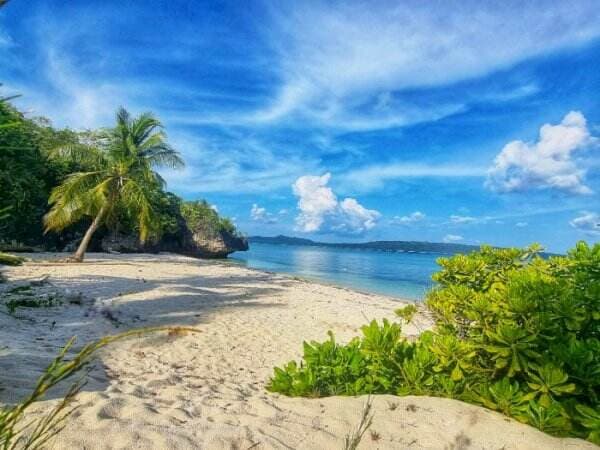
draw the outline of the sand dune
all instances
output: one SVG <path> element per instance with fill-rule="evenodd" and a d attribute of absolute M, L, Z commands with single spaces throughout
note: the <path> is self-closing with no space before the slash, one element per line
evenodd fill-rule
<path fill-rule="evenodd" d="M 40 371 L 67 339 L 76 334 L 79 343 L 134 327 L 161 325 L 184 325 L 197 327 L 201 333 L 178 336 L 153 335 L 119 342 L 103 352 L 89 375 L 89 382 L 76 401 L 80 407 L 54 445 L 59 449 L 271 449 L 340 449 L 345 435 L 357 424 L 365 398 L 294 399 L 266 392 L 264 386 L 274 366 L 300 356 L 302 340 L 325 339 L 330 328 L 341 341 L 357 335 L 360 327 L 369 319 L 393 318 L 399 301 L 251 270 L 229 263 L 210 262 L 172 255 L 90 255 L 83 265 L 49 263 L 54 254 L 29 255 L 33 261 L 7 271 L 12 284 L 49 275 L 48 284 L 38 289 L 48 291 L 56 290 L 73 296 L 82 291 L 83 304 L 65 304 L 45 309 L 19 310 L 17 320 L 0 313 L 0 387 L 0 403 L 15 401 L 31 387 Z M 453 400 L 435 398 L 379 396 L 374 399 L 375 420 L 360 449 L 572 449 L 597 448 L 591 444 L 578 439 L 557 439 L 488 410 Z M 415 324 L 405 329 L 406 334 L 415 336 L 430 323 L 422 314 Z M 62 393 L 59 389 L 35 407 L 38 412 L 46 411 Z"/>

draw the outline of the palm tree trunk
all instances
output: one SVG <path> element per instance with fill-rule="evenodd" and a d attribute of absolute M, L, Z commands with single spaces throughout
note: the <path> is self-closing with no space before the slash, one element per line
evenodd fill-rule
<path fill-rule="evenodd" d="M 81 262 L 84 260 L 84 256 L 90 241 L 94 233 L 98 229 L 101 224 L 107 209 L 107 206 L 102 206 L 100 210 L 90 226 L 86 232 L 74 255 L 70 259 L 71 261 L 76 262 Z"/>

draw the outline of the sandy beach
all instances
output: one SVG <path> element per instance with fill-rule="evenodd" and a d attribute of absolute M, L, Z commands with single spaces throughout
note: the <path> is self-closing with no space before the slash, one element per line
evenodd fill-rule
<path fill-rule="evenodd" d="M 71 336 L 77 336 L 78 344 L 132 328 L 163 325 L 184 325 L 198 328 L 199 333 L 176 336 L 157 334 L 118 342 L 101 353 L 89 375 L 89 381 L 75 402 L 79 407 L 53 446 L 58 449 L 342 449 L 344 437 L 356 426 L 366 398 L 291 398 L 267 392 L 264 387 L 275 366 L 300 357 L 303 340 L 325 340 L 329 329 L 335 332 L 336 338 L 343 342 L 359 334 L 361 326 L 371 319 L 394 319 L 394 310 L 403 304 L 397 300 L 252 270 L 234 264 L 194 259 L 176 255 L 124 255 L 90 254 L 82 265 L 52 262 L 64 254 L 29 254 L 26 265 L 5 270 L 9 283 L 0 286 L 0 292 L 46 276 L 48 281 L 38 288 L 41 293 L 59 292 L 66 298 L 81 298 L 81 304 L 67 302 L 48 308 L 18 308 L 16 318 L 0 313 L 0 402 L 9 403 L 22 397 L 33 385 L 39 373 Z M 592 449 L 597 447 L 583 440 L 555 438 L 489 410 L 453 400 L 425 397 L 375 396 L 374 401 L 374 422 L 359 449 Z M 431 324 L 422 311 L 413 324 L 404 328 L 405 335 L 414 336 Z M 35 406 L 35 412 L 47 411 L 61 394 L 60 389 Z"/>

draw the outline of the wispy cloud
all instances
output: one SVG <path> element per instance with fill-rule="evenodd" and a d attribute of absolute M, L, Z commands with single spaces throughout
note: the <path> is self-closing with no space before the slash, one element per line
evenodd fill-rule
<path fill-rule="evenodd" d="M 446 165 L 412 164 L 392 162 L 386 164 L 373 164 L 349 171 L 341 176 L 342 182 L 361 188 L 363 190 L 372 190 L 381 189 L 384 185 L 386 181 L 407 178 L 444 178 L 485 177 L 485 168 L 473 167 L 462 165 Z"/>
<path fill-rule="evenodd" d="M 452 234 L 448 234 L 444 236 L 443 241 L 443 242 L 448 243 L 454 243 L 459 242 L 464 240 L 464 237 L 459 235 Z"/>
<path fill-rule="evenodd" d="M 265 208 L 261 207 L 257 204 L 253 204 L 250 211 L 250 216 L 253 221 L 258 222 L 265 224 L 272 224 L 277 223 L 277 218 Z"/>
<path fill-rule="evenodd" d="M 296 114 L 334 126 L 354 126 L 358 128 L 394 126 L 442 117 L 460 110 L 464 105 L 450 104 L 422 108 L 397 100 L 395 106 L 390 100 L 382 110 L 380 100 L 382 95 L 395 100 L 394 92 L 409 88 L 443 85 L 483 75 L 526 58 L 587 41 L 599 35 L 600 19 L 593 19 L 593 2 L 583 2 L 579 8 L 553 3 L 550 9 L 536 2 L 520 6 L 520 13 L 515 15 L 512 4 L 446 4 L 433 8 L 426 3 L 416 1 L 402 4 L 381 3 L 376 7 L 359 3 L 296 2 L 284 7 L 273 7 L 271 11 L 275 28 L 268 28 L 269 41 L 276 43 L 275 51 L 279 54 L 280 75 L 283 83 L 272 103 L 253 115 L 257 120 L 274 121 Z M 557 24 L 561 24 L 561 31 L 557 32 Z"/>
<path fill-rule="evenodd" d="M 573 228 L 579 231 L 592 236 L 600 236 L 600 214 L 593 212 L 587 211 L 583 211 L 581 215 L 571 220 L 569 223 Z"/>
<path fill-rule="evenodd" d="M 471 216 L 451 215 L 450 218 L 450 222 L 454 224 L 466 224 L 473 223 L 483 220 Z"/>
<path fill-rule="evenodd" d="M 203 136 L 181 131 L 173 134 L 172 145 L 182 153 L 187 163 L 185 170 L 171 171 L 163 171 L 164 176 L 168 182 L 169 188 L 188 195 L 211 193 L 259 193 L 274 192 L 283 188 L 287 193 L 292 183 L 306 172 L 320 170 L 320 162 L 316 157 L 289 150 L 279 152 L 260 139 L 247 134 L 224 135 L 207 133 Z"/>
<path fill-rule="evenodd" d="M 417 224 L 422 222 L 426 219 L 426 215 L 420 211 L 416 211 L 408 215 L 402 216 L 396 216 L 389 222 L 393 225 L 400 225 L 409 226 Z"/>

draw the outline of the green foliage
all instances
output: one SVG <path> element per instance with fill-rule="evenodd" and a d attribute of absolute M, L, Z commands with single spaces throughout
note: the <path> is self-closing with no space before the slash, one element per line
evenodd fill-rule
<path fill-rule="evenodd" d="M 2 239 L 14 239 L 27 242 L 32 238 L 37 238 L 42 235 L 41 218 L 45 210 L 50 187 L 53 179 L 52 167 L 46 166 L 42 149 L 45 136 L 42 128 L 32 120 L 28 120 L 7 103 L 0 101 L 0 211 L 9 212 L 11 220 L 2 220 Z"/>
<path fill-rule="evenodd" d="M 235 226 L 229 218 L 220 217 L 217 211 L 205 200 L 187 201 L 181 203 L 181 213 L 187 224 L 188 228 L 194 232 L 202 232 L 209 236 L 222 232 L 226 232 L 235 235 L 237 234 Z"/>
<path fill-rule="evenodd" d="M 222 232 L 237 234 L 235 226 L 229 219 L 221 217 L 204 201 L 184 203 L 179 197 L 165 190 L 164 180 L 153 170 L 160 166 L 180 166 L 181 160 L 166 142 L 166 137 L 160 122 L 148 113 L 132 119 L 123 109 L 118 112 L 116 125 L 112 128 L 79 132 L 53 128 L 49 120 L 44 118 L 28 118 L 8 103 L 13 97 L 0 97 L 0 247 L 6 251 L 31 249 L 33 245 L 59 251 L 67 244 L 81 239 L 93 218 L 98 216 L 102 205 L 107 205 L 93 237 L 98 240 L 110 232 L 116 235 L 137 236 L 142 241 L 163 239 L 166 244 L 176 248 L 184 242 L 190 229 L 211 234 Z M 43 221 L 44 214 L 46 219 L 48 233 L 44 234 Z M 53 206 L 48 215 L 48 199 Z M 186 219 L 190 220 L 192 226 L 186 225 Z"/>
<path fill-rule="evenodd" d="M 324 343 L 305 343 L 303 363 L 292 362 L 281 368 L 276 368 L 268 389 L 294 396 L 355 395 L 377 393 L 429 395 L 457 398 L 495 410 L 555 435 L 581 437 L 600 444 L 600 244 L 591 247 L 581 242 L 564 257 L 541 258 L 539 244 L 523 249 L 495 249 L 483 246 L 479 252 L 437 260 L 442 269 L 433 276 L 438 285 L 427 295 L 426 303 L 436 322 L 433 330 L 422 333 L 414 343 L 401 338 L 399 324 L 373 322 L 362 328 L 363 336 L 343 345 L 336 343 L 333 335 Z M 396 312 L 406 322 L 412 319 L 416 309 L 406 307 Z"/>
<path fill-rule="evenodd" d="M 5 302 L 8 312 L 12 315 L 16 312 L 17 308 L 23 307 L 32 308 L 52 307 L 53 306 L 59 305 L 62 303 L 60 299 L 55 297 L 49 296 L 50 297 L 28 298 L 11 298 Z"/>
<path fill-rule="evenodd" d="M 154 169 L 163 166 L 174 168 L 183 167 L 183 162 L 176 151 L 168 144 L 160 121 L 147 112 L 133 119 L 126 110 L 122 108 L 117 113 L 116 127 L 93 136 L 90 141 L 60 146 L 50 154 L 55 157 L 88 167 L 88 170 L 71 173 L 60 185 L 53 188 L 49 200 L 52 207 L 44 218 L 46 230 L 62 230 L 86 217 L 90 217 L 94 219 L 76 255 L 76 260 L 81 260 L 91 237 L 98 227 L 108 221 L 120 209 L 135 217 L 139 232 L 140 242 L 145 242 L 149 236 L 159 234 L 160 228 L 151 201 L 154 192 L 163 188 L 166 183 Z"/>
<path fill-rule="evenodd" d="M 418 311 L 417 307 L 413 304 L 410 304 L 396 310 L 395 312 L 397 316 L 403 319 L 406 323 L 410 323 Z"/>
<path fill-rule="evenodd" d="M 17 266 L 22 264 L 25 260 L 24 258 L 10 254 L 0 252 L 0 265 Z"/>

